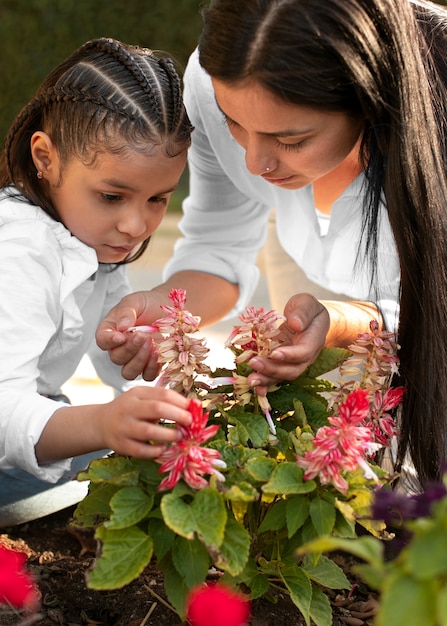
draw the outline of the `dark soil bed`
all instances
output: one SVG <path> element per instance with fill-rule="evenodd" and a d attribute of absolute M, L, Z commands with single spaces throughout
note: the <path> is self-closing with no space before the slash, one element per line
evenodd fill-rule
<path fill-rule="evenodd" d="M 169 606 L 164 591 L 162 576 L 153 565 L 148 566 L 141 576 L 129 585 L 119 590 L 98 592 L 88 589 L 85 578 L 86 573 L 94 561 L 96 545 L 91 534 L 78 535 L 69 525 L 73 509 L 67 509 L 56 514 L 25 524 L 9 528 L 0 529 L 0 541 L 8 547 L 24 552 L 28 558 L 28 567 L 35 578 L 42 596 L 41 617 L 35 624 L 42 626 L 181 626 L 182 622 Z M 327 592 L 333 605 L 333 626 L 359 626 L 372 624 L 372 613 L 377 599 L 350 574 L 352 560 L 339 554 L 336 560 L 353 583 L 352 591 L 341 593 Z M 286 595 L 274 595 L 272 601 L 262 598 L 252 603 L 250 626 L 301 626 L 305 624 L 298 610 Z M 0 609 L 0 626 L 16 625 L 21 619 L 8 608 Z"/>

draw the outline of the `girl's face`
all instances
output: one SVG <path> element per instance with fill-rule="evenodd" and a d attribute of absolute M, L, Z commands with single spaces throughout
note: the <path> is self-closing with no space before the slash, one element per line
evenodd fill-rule
<path fill-rule="evenodd" d="M 112 263 L 123 261 L 127 257 L 158 228 L 165 214 L 171 194 L 176 188 L 186 163 L 186 151 L 174 157 L 166 157 L 158 146 L 150 156 L 130 149 L 119 155 L 108 152 L 98 154 L 93 165 L 87 165 L 75 157 L 64 164 L 59 181 L 57 168 L 45 175 L 49 183 L 49 194 L 62 222 L 73 235 L 96 251 L 99 262 Z"/>
<path fill-rule="evenodd" d="M 254 175 L 260 175 L 268 182 L 286 189 L 298 189 L 316 181 L 339 166 L 352 151 L 360 137 L 364 126 L 363 120 L 355 119 L 342 112 L 332 112 L 288 103 L 273 94 L 256 81 L 250 81 L 235 85 L 216 79 L 212 79 L 217 103 L 225 118 L 230 132 L 235 140 L 244 148 L 247 169 Z"/>

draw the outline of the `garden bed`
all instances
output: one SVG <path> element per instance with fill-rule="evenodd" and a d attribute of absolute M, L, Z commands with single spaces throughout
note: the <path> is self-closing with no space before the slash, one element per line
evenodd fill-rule
<path fill-rule="evenodd" d="M 181 626 L 182 622 L 167 602 L 163 584 L 163 577 L 151 563 L 138 579 L 121 589 L 101 592 L 88 589 L 85 577 L 95 558 L 96 544 L 91 532 L 80 534 L 69 525 L 73 509 L 67 509 L 50 516 L 14 527 L 1 529 L 0 541 L 10 548 L 24 552 L 28 558 L 28 566 L 36 581 L 42 596 L 41 619 L 35 623 L 41 626 Z M 327 591 L 333 607 L 333 626 L 359 626 L 372 624 L 371 609 L 377 599 L 351 573 L 352 558 L 337 554 L 337 561 L 354 585 L 351 591 L 341 593 Z M 252 605 L 250 626 L 301 626 L 306 624 L 287 595 L 277 594 L 272 596 L 272 602 L 265 598 L 254 601 Z M 20 619 L 7 608 L 0 610 L 0 626 L 15 626 Z"/>

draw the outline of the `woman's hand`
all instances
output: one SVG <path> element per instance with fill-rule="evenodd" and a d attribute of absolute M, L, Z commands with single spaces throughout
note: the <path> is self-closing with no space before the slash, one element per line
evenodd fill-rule
<path fill-rule="evenodd" d="M 313 363 L 324 346 L 330 323 L 329 313 L 322 303 L 309 294 L 298 294 L 289 299 L 284 311 L 286 319 L 280 328 L 281 332 L 279 338 L 283 341 L 282 345 L 273 351 L 272 355 L 268 358 L 256 356 L 250 360 L 249 364 L 255 371 L 248 376 L 248 383 L 255 386 L 259 395 L 265 395 L 268 386 L 284 380 L 295 380 L 309 365 Z"/>

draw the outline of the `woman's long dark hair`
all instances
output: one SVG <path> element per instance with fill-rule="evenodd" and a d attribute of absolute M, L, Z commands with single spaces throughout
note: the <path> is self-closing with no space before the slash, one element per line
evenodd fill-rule
<path fill-rule="evenodd" d="M 397 248 L 401 272 L 399 335 L 401 367 L 399 381 L 407 387 L 400 428 L 400 460 L 409 451 L 421 482 L 439 478 L 446 461 L 447 433 L 447 181 L 446 173 L 447 101 L 447 14 L 443 8 L 428 2 L 404 0 L 221 0 L 213 0 L 203 13 L 205 25 L 199 44 L 200 63 L 211 76 L 230 83 L 253 79 L 288 102 L 365 116 L 366 121 L 361 152 L 368 184 L 367 200 L 363 209 L 363 234 L 373 282 L 377 282 L 377 244 L 380 234 L 381 194 L 385 194 L 387 209 Z"/>
<path fill-rule="evenodd" d="M 34 96 L 19 113 L 8 132 L 0 159 L 0 189 L 13 184 L 32 203 L 39 206 L 55 220 L 61 221 L 44 185 L 36 178 L 36 170 L 31 154 L 30 141 L 34 131 L 43 130 L 51 137 L 63 166 L 72 156 L 93 164 L 99 152 L 110 151 L 118 154 L 130 149 L 150 154 L 154 146 L 162 146 L 167 156 L 174 156 L 189 147 L 192 128 L 182 100 L 180 79 L 170 58 L 159 58 L 151 49 L 128 45 L 114 39 L 102 38 L 88 41 L 56 67 L 43 82 Z M 147 246 L 149 238 L 140 247 L 136 253 L 123 262 L 129 262 L 139 258 Z"/>

